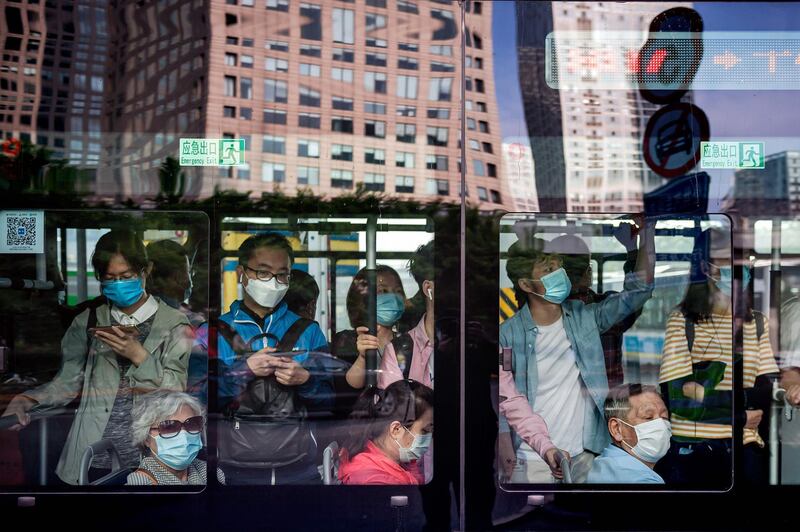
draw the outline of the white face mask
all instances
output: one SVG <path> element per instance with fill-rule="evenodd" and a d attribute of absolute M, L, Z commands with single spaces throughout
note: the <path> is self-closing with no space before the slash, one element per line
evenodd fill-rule
<path fill-rule="evenodd" d="M 244 288 L 248 295 L 249 294 L 256 303 L 263 307 L 270 308 L 275 308 L 283 298 L 288 290 L 289 285 L 278 283 L 276 278 L 274 277 L 268 281 L 248 278 L 248 283 Z"/>
<path fill-rule="evenodd" d="M 641 460 L 651 463 L 655 463 L 666 455 L 670 447 L 670 439 L 672 434 L 670 422 L 660 418 L 639 424 L 634 426 L 618 418 L 617 419 L 622 423 L 634 429 L 636 433 L 638 441 L 636 445 L 632 447 L 624 441 L 622 443 L 630 448 L 632 453 Z"/>

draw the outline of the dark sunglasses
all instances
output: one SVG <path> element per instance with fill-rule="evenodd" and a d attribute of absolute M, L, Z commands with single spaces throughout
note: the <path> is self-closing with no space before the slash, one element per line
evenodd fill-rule
<path fill-rule="evenodd" d="M 188 433 L 193 434 L 197 434 L 202 431 L 204 424 L 202 416 L 195 416 L 187 419 L 183 422 L 176 420 L 166 420 L 159 423 L 157 427 L 151 427 L 150 430 L 158 430 L 159 435 L 164 438 L 170 438 L 176 436 L 183 428 Z"/>

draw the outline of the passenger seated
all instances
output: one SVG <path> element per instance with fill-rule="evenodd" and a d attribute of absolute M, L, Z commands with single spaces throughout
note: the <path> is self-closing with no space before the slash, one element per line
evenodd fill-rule
<path fill-rule="evenodd" d="M 69 484 L 78 485 L 82 453 L 89 445 L 103 439 L 110 439 L 119 453 L 123 467 L 135 467 L 139 462 L 139 451 L 131 443 L 131 409 L 142 394 L 159 389 L 184 390 L 187 382 L 187 366 L 191 349 L 191 329 L 185 315 L 147 294 L 148 259 L 144 245 L 132 230 L 115 230 L 105 234 L 98 240 L 92 258 L 92 266 L 107 302 L 93 309 L 87 309 L 75 318 L 61 342 L 62 360 L 60 370 L 51 382 L 17 396 L 12 400 L 3 415 L 16 415 L 20 423 L 14 427 L 17 431 L 30 423 L 29 411 L 35 406 L 39 408 L 66 406 L 80 395 L 80 404 L 55 471 L 60 479 Z M 106 454 L 95 458 L 89 473 L 89 481 L 94 480 L 111 472 L 111 460 Z"/>
<path fill-rule="evenodd" d="M 316 319 L 317 301 L 320 294 L 320 290 L 313 276 L 304 271 L 296 269 L 291 269 L 291 282 L 288 290 L 284 298 L 289 310 L 301 317 L 314 321 Z"/>
<path fill-rule="evenodd" d="M 128 476 L 126 485 L 206 485 L 207 463 L 197 457 L 203 446 L 205 416 L 203 407 L 195 398 L 185 393 L 159 390 L 144 395 L 133 409 L 132 434 L 133 444 L 142 451 L 142 458 L 137 470 Z"/>
<path fill-rule="evenodd" d="M 384 390 L 372 389 L 364 393 L 357 403 L 351 418 L 353 424 L 349 439 L 341 452 L 341 463 L 339 469 L 339 478 L 343 484 L 376 485 L 415 485 L 425 482 L 416 463 L 426 452 L 432 441 L 433 427 L 433 391 L 423 384 L 408 380 L 401 380 L 392 384 Z"/>
<path fill-rule="evenodd" d="M 656 387 L 637 384 L 621 384 L 611 389 L 605 402 L 604 412 L 611 442 L 595 460 L 587 479 L 587 483 L 599 483 L 664 484 L 662 477 L 653 471 L 655 464 L 666 454 L 670 447 L 671 429 L 668 411 Z"/>
<path fill-rule="evenodd" d="M 607 446 L 608 436 L 602 413 L 608 386 L 600 334 L 643 306 L 651 296 L 654 270 L 653 226 L 649 223 L 638 230 L 642 239 L 635 273 L 626 276 L 624 291 L 593 305 L 567 299 L 572 287 L 563 266 L 563 256 L 550 244 L 538 239 L 520 241 L 511 246 L 508 253 L 507 273 L 516 288 L 527 294 L 527 302 L 516 314 L 501 325 L 500 346 L 513 348 L 512 372 L 500 368 L 501 432 L 506 419 L 511 430 L 518 463 L 511 474 L 511 483 L 549 483 L 560 476 L 559 464 L 554 461 L 553 445 L 571 456 L 571 475 L 574 482 L 584 482 L 595 456 Z"/>

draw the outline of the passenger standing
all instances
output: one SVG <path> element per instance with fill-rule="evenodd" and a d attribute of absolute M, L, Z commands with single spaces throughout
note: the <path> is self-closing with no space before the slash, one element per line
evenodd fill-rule
<path fill-rule="evenodd" d="M 608 384 L 600 334 L 643 306 L 651 296 L 654 271 L 654 251 L 652 222 L 639 226 L 640 243 L 636 272 L 627 275 L 623 292 L 610 296 L 601 302 L 587 305 L 567 298 L 572 286 L 563 267 L 563 258 L 548 244 L 535 238 L 532 242 L 516 242 L 509 250 L 507 273 L 516 288 L 527 294 L 527 302 L 516 314 L 500 326 L 501 346 L 513 348 L 512 371 L 500 370 L 500 411 L 512 430 L 518 464 L 510 481 L 520 483 L 548 483 L 561 474 L 551 447 L 556 447 L 572 456 L 571 471 L 574 482 L 584 482 L 594 459 L 608 444 L 608 434 L 602 415 Z M 548 431 L 542 434 L 542 418 Z"/>
<path fill-rule="evenodd" d="M 220 316 L 218 325 L 219 403 L 227 417 L 218 429 L 219 460 L 228 484 L 309 484 L 322 483 L 317 467 L 317 448 L 313 423 L 307 420 L 309 411 L 329 412 L 333 405 L 333 389 L 330 375 L 319 358 L 312 355 L 308 351 L 328 351 L 328 344 L 318 324 L 300 317 L 289 309 L 283 299 L 290 286 L 293 251 L 285 237 L 272 233 L 251 236 L 239 247 L 237 272 L 243 287 L 243 299 L 233 302 L 228 312 Z M 208 342 L 207 325 L 198 330 L 198 342 Z M 273 355 L 281 345 L 285 353 Z"/>
<path fill-rule="evenodd" d="M 81 458 L 87 446 L 103 439 L 110 439 L 121 457 L 123 467 L 135 467 L 139 461 L 139 451 L 131 442 L 131 410 L 138 403 L 140 395 L 158 389 L 184 390 L 187 379 L 187 368 L 192 342 L 191 328 L 185 316 L 146 292 L 149 268 L 147 255 L 143 243 L 133 231 L 115 230 L 103 235 L 98 241 L 92 256 L 92 266 L 107 302 L 94 309 L 87 309 L 74 319 L 62 340 L 62 362 L 60 371 L 51 382 L 17 396 L 10 403 L 3 415 L 16 415 L 23 427 L 30 422 L 29 411 L 34 407 L 65 406 L 80 395 L 80 404 L 56 469 L 57 475 L 68 484 L 78 484 Z M 110 473 L 111 463 L 108 455 L 96 457 L 89 472 L 91 481 Z"/>
<path fill-rule="evenodd" d="M 691 266 L 690 283 L 683 301 L 668 319 L 659 378 L 671 415 L 673 442 L 667 457 L 659 463 L 658 470 L 668 484 L 724 489 L 732 484 L 733 399 L 732 274 L 730 237 L 718 229 L 707 229 L 697 237 Z M 777 375 L 778 369 L 770 343 L 767 318 L 760 313 L 747 308 L 748 316 L 743 328 L 743 386 L 745 390 L 745 412 L 740 412 L 744 426 L 744 441 L 745 481 L 754 484 L 766 484 L 768 453 L 764 440 L 765 426 L 762 422 L 769 407 L 773 380 Z M 744 282 L 749 281 L 749 270 L 745 267 Z"/>

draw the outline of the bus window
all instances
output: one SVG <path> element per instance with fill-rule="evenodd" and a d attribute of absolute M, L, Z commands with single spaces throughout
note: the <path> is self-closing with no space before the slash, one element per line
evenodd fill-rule
<path fill-rule="evenodd" d="M 342 217 L 288 219 L 227 217 L 222 220 L 221 294 L 223 311 L 217 322 L 217 410 L 221 415 L 217 432 L 218 465 L 225 485 L 344 484 L 423 484 L 432 477 L 433 386 L 434 374 L 432 331 L 433 317 L 433 242 L 427 218 Z M 298 297 L 305 297 L 300 308 L 314 307 L 313 315 L 303 316 L 292 309 Z M 306 296 L 298 293 L 302 281 Z"/>
<path fill-rule="evenodd" d="M 197 329 L 208 320 L 208 220 L 204 213 L 151 212 L 141 216 L 98 210 L 89 215 L 73 211 L 37 210 L 20 212 L 3 211 L 5 221 L 26 229 L 27 249 L 5 250 L 0 256 L 3 280 L 0 342 L 3 346 L 1 395 L 3 399 L 2 431 L 4 460 L 0 478 L 2 486 L 113 490 L 126 486 L 152 486 L 151 477 L 167 478 L 165 463 L 185 479 L 176 489 L 200 490 L 206 483 L 205 443 L 207 359 L 193 349 Z"/>
<path fill-rule="evenodd" d="M 614 486 L 658 484 L 670 489 L 728 489 L 732 479 L 733 395 L 733 361 L 732 250 L 729 219 L 720 216 L 692 219 L 649 219 L 639 215 L 537 215 L 505 215 L 501 222 L 501 289 L 511 288 L 522 305 L 512 316 L 504 316 L 500 329 L 499 405 L 500 423 L 498 467 L 504 487 L 511 490 L 541 488 Z M 765 321 L 759 317 L 744 323 L 745 390 L 765 384 L 755 378 L 777 370 L 765 337 L 760 350 L 749 351 Z M 745 429 L 745 443 L 763 444 L 757 429 L 760 415 L 750 411 Z"/>

